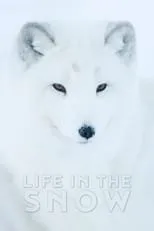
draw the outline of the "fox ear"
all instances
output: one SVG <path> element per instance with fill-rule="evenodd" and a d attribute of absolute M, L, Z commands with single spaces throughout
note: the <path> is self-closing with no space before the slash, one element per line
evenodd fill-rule
<path fill-rule="evenodd" d="M 17 43 L 18 53 L 21 60 L 28 66 L 39 60 L 41 57 L 45 55 L 48 50 L 52 48 L 55 44 L 55 40 L 51 32 L 49 24 L 45 23 L 41 23 L 32 22 L 28 23 L 27 23 L 22 27 L 20 32 L 19 35 Z"/>
<path fill-rule="evenodd" d="M 116 54 L 127 64 L 133 61 L 136 55 L 136 39 L 135 32 L 134 28 L 132 24 L 128 22 L 111 22 L 109 23 L 108 23 L 105 36 L 105 45 L 108 45 L 115 53 Z"/>

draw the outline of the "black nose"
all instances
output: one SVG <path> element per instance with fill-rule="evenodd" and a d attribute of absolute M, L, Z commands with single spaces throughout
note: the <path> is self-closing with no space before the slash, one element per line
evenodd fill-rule
<path fill-rule="evenodd" d="M 85 125 L 83 126 L 79 129 L 79 132 L 80 136 L 88 140 L 89 139 L 95 135 L 95 131 L 93 127 Z"/>

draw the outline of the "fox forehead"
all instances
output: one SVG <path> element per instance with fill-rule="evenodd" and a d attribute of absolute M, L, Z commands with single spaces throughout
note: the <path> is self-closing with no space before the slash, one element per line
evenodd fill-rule
<path fill-rule="evenodd" d="M 115 58 L 115 62 L 112 62 L 111 57 L 107 58 L 107 55 L 102 55 L 98 61 L 91 54 L 91 57 L 85 53 L 85 58 L 82 52 L 78 60 L 71 58 L 67 55 L 67 51 L 63 54 L 59 53 L 57 58 L 51 59 L 50 55 L 53 57 L 52 50 L 49 56 L 44 57 L 36 66 L 38 67 L 37 69 L 32 67 L 29 71 L 34 70 L 34 74 L 36 77 L 37 82 L 38 80 L 38 73 L 40 76 L 40 81 L 46 83 L 50 83 L 54 82 L 64 84 L 70 84 L 74 83 L 77 89 L 79 83 L 80 87 L 84 85 L 88 90 L 91 84 L 97 84 L 106 82 L 110 84 L 110 83 L 115 84 L 122 82 L 127 82 L 127 75 L 129 75 L 129 71 L 126 71 L 123 65 L 120 68 L 119 64 Z M 42 77 L 42 69 L 44 72 Z"/>
<path fill-rule="evenodd" d="M 115 82 L 122 81 L 120 82 L 126 81 L 125 75 L 129 73 L 129 70 L 126 71 L 124 66 L 120 64 L 119 60 L 115 57 L 110 55 L 102 46 L 98 52 L 96 50 L 78 49 L 72 46 L 65 48 L 61 48 L 61 47 L 50 50 L 48 54 L 41 59 L 38 63 L 28 70 L 30 76 L 34 76 L 38 82 L 40 78 L 41 82 L 48 83 L 55 82 L 59 83 L 66 84 L 73 81 L 75 83 L 80 82 L 83 84 L 86 80 L 86 84 L 90 85 L 90 82 L 97 83 L 106 82 Z M 43 77 L 42 74 L 42 70 L 44 70 Z"/>

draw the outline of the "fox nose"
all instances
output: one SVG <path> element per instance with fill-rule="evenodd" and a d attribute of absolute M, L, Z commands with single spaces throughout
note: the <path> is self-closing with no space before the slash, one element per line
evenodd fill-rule
<path fill-rule="evenodd" d="M 82 126 L 79 130 L 79 132 L 80 136 L 88 140 L 89 139 L 95 135 L 95 131 L 93 127 L 86 125 Z"/>

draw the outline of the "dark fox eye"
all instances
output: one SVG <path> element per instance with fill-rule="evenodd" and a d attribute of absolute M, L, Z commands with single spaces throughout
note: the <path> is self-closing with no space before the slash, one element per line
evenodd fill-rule
<path fill-rule="evenodd" d="M 66 94 L 66 90 L 64 86 L 60 84 L 56 83 L 52 84 L 52 86 L 55 90 L 63 93 Z"/>
<path fill-rule="evenodd" d="M 96 90 L 96 93 L 102 92 L 103 91 L 107 88 L 108 84 L 106 83 L 105 83 L 98 85 L 98 86 Z"/>

